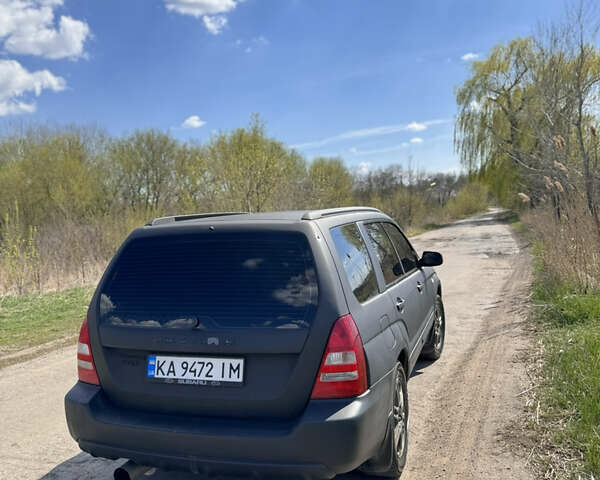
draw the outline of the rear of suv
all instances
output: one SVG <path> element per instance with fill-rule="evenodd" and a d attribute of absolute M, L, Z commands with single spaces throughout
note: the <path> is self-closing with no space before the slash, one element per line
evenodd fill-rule
<path fill-rule="evenodd" d="M 78 347 L 78 382 L 64 398 L 69 431 L 82 450 L 103 458 L 128 458 L 137 464 L 199 473 L 236 472 L 327 478 L 358 468 L 382 476 L 399 476 L 406 460 L 408 408 L 406 381 L 420 354 L 436 360 L 443 349 L 445 324 L 439 279 L 431 267 L 441 263 L 441 255 L 426 251 L 420 259 L 395 222 L 379 211 L 365 206 L 315 211 L 254 214 L 210 214 L 160 218 L 133 232 L 116 254 L 99 283 L 82 326 Z"/>

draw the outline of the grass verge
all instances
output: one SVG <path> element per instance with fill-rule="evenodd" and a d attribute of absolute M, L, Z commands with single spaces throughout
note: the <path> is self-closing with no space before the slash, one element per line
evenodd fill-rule
<path fill-rule="evenodd" d="M 542 378 L 537 391 L 541 423 L 538 433 L 542 451 L 545 445 L 559 454 L 547 455 L 545 478 L 600 478 L 600 292 L 583 293 L 568 285 L 549 281 L 545 273 L 543 245 L 537 243 L 534 248 L 535 272 L 532 300 L 535 307 L 535 319 L 540 327 L 543 359 Z M 547 475 L 562 471 L 560 475 Z"/>
<path fill-rule="evenodd" d="M 0 301 L 0 350 L 4 353 L 38 345 L 70 335 L 78 333 L 93 292 L 93 287 L 80 287 L 63 291 L 34 295 L 3 297 Z"/>

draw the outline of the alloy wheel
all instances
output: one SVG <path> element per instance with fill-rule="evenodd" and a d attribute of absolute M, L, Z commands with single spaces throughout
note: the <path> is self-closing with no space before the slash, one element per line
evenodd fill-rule
<path fill-rule="evenodd" d="M 396 450 L 396 454 L 398 457 L 402 456 L 406 442 L 406 417 L 407 413 L 406 408 L 406 400 L 401 379 L 401 375 L 397 375 L 394 396 L 393 414 L 394 428 L 393 434 L 394 436 L 394 443 Z"/>
<path fill-rule="evenodd" d="M 436 304 L 435 311 L 435 317 L 433 327 L 433 334 L 432 343 L 435 350 L 440 350 L 443 342 L 444 336 L 444 317 L 440 307 Z"/>

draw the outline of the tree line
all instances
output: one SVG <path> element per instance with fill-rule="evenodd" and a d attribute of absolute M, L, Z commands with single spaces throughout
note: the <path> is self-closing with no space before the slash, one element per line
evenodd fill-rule
<path fill-rule="evenodd" d="M 93 282 L 124 238 L 131 230 L 157 216 L 216 211 L 237 211 L 254 212 L 322 208 L 363 204 L 379 207 L 393 216 L 404 228 L 417 227 L 480 209 L 488 194 L 481 188 L 457 194 L 467 182 L 466 177 L 452 174 L 435 174 L 395 165 L 362 174 L 349 168 L 341 158 L 316 158 L 309 162 L 300 153 L 268 135 L 264 122 L 254 114 L 246 127 L 215 134 L 205 143 L 179 141 L 168 132 L 151 129 L 136 131 L 128 135 L 113 137 L 100 128 L 75 126 L 16 126 L 6 130 L 0 141 L 0 290 L 19 293 L 64 287 L 77 283 Z"/>

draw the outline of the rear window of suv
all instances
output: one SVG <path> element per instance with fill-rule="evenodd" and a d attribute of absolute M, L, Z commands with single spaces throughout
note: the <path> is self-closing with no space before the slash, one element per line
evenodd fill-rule
<path fill-rule="evenodd" d="M 134 239 L 120 255 L 101 291 L 100 304 L 101 321 L 106 324 L 148 327 L 201 328 L 309 328 L 317 303 L 318 290 L 314 262 L 306 236 L 297 232 L 272 232 L 261 234 L 215 233 L 194 234 L 177 237 L 169 236 Z"/>

